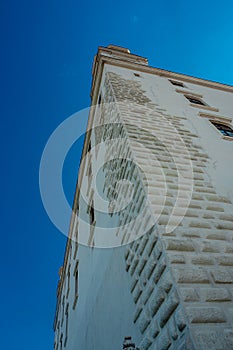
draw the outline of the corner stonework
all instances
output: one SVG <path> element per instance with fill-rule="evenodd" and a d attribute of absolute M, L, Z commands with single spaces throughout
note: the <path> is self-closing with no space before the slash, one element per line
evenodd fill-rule
<path fill-rule="evenodd" d="M 232 303 L 233 281 L 232 267 L 233 263 L 233 226 L 232 203 L 225 197 L 218 194 L 211 183 L 206 172 L 208 156 L 198 144 L 197 136 L 184 126 L 185 116 L 172 116 L 152 102 L 146 95 L 138 82 L 127 80 L 115 73 L 108 73 L 108 84 L 116 102 L 121 102 L 120 113 L 120 119 L 125 128 L 132 154 L 137 163 L 143 171 L 148 182 L 149 191 L 148 196 L 151 214 L 158 217 L 156 224 L 141 238 L 131 243 L 126 252 L 126 268 L 131 280 L 131 291 L 135 304 L 135 310 L 134 321 L 141 331 L 142 337 L 140 349 L 152 349 L 152 345 L 156 344 L 156 349 L 228 349 L 232 347 L 233 302 Z M 173 134 L 168 124 L 161 122 L 165 118 L 176 129 L 181 136 L 189 153 L 193 169 L 193 184 L 192 197 L 183 219 L 172 232 L 167 233 L 165 228 L 169 220 L 176 199 L 179 186 L 176 164 L 171 161 L 171 156 L 165 147 L 151 137 L 151 130 L 155 129 L 157 135 L 166 135 L 167 143 L 173 142 Z M 166 181 L 167 188 L 165 205 L 159 216 L 156 210 L 156 199 L 160 200 L 162 181 Z M 158 171 L 157 163 L 153 164 L 153 157 L 148 159 L 143 151 L 144 146 L 159 160 L 166 177 L 162 180 Z M 183 189 L 183 197 L 188 196 L 188 191 L 184 184 Z M 176 149 L 177 155 L 182 157 L 183 149 Z M 153 195 L 150 201 L 150 191 Z"/>

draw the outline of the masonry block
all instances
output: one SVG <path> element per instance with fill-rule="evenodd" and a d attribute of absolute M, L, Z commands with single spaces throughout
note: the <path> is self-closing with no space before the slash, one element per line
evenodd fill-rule
<path fill-rule="evenodd" d="M 177 267 L 174 267 L 174 275 L 176 279 L 177 282 L 180 283 L 203 284 L 210 283 L 210 281 L 207 274 L 203 268 L 199 267 L 187 267 L 183 268 L 179 267 L 175 266 Z"/>
<path fill-rule="evenodd" d="M 222 310 L 220 308 L 214 307 L 187 307 L 186 310 L 189 319 L 191 323 L 219 323 L 226 322 L 226 317 Z"/>

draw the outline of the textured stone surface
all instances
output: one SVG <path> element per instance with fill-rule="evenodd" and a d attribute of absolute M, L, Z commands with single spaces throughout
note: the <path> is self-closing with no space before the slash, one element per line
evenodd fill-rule
<path fill-rule="evenodd" d="M 224 314 L 220 308 L 214 307 L 187 307 L 187 313 L 191 323 L 219 323 L 226 322 L 226 318 Z"/>
<path fill-rule="evenodd" d="M 138 335 L 140 349 L 149 350 L 233 349 L 232 339 L 233 307 L 232 301 L 233 293 L 233 207 L 230 199 L 220 191 L 209 171 L 213 167 L 212 160 L 204 146 L 209 144 L 206 136 L 201 140 L 196 128 L 199 116 L 193 112 L 193 108 L 181 102 L 183 97 L 174 90 L 167 78 L 144 74 L 136 79 L 131 70 L 122 70 L 118 66 L 103 71 L 100 93 L 103 102 L 96 109 L 94 120 L 102 125 L 93 132 L 91 142 L 96 145 L 95 154 L 88 162 L 93 164 L 93 171 L 101 155 L 103 163 L 103 192 L 109 203 L 109 216 L 119 224 L 116 235 L 125 246 L 125 273 L 129 280 L 127 291 L 135 308 L 129 316 L 133 325 L 130 329 Z M 84 334 L 89 345 L 83 342 L 88 350 L 93 348 L 87 334 L 93 334 L 90 324 L 94 327 L 92 321 L 95 314 L 98 319 L 102 297 L 98 276 L 91 278 L 92 287 L 99 286 L 94 295 L 96 301 L 90 306 L 90 298 L 85 301 L 89 312 L 85 318 L 89 322 Z M 134 184 L 134 199 L 125 210 L 121 210 L 130 188 L 121 184 L 123 178 Z M 86 191 L 89 201 L 92 191 L 92 178 L 88 178 Z M 114 314 L 106 322 L 106 328 L 114 321 Z M 106 144 L 105 153 L 101 154 L 101 142 Z M 120 102 L 117 106 L 104 105 L 109 102 Z M 91 243 L 95 245 L 95 232 L 92 232 Z M 206 87 L 199 87 L 203 94 L 208 92 Z M 103 267 L 100 263 L 97 271 L 100 275 Z M 105 343 L 98 346 L 98 350 L 107 347 Z M 197 85 L 193 84 L 190 91 L 195 92 Z M 192 179 L 192 190 L 190 195 L 189 180 Z M 169 225 L 175 226 L 174 230 L 166 230 Z M 68 282 L 63 286 L 66 295 Z M 214 171 L 220 167 L 216 161 Z M 140 215 L 140 221 L 133 220 Z M 86 266 L 92 261 L 92 254 Z M 112 154 L 116 159 L 111 162 Z M 111 269 L 106 276 L 111 276 Z M 182 174 L 182 181 L 178 180 Z"/>
<path fill-rule="evenodd" d="M 133 82 L 125 82 L 124 78 L 116 75 L 109 76 L 117 101 L 125 98 L 137 102 L 143 107 L 138 109 L 140 120 L 129 107 L 122 110 L 122 118 L 130 124 L 137 122 L 137 126 L 127 125 L 131 148 L 138 162 L 146 174 L 149 187 L 148 197 L 151 203 L 151 208 L 155 215 L 160 211 L 158 205 L 163 205 L 163 183 L 165 174 L 167 187 L 165 206 L 158 220 L 159 231 L 163 245 L 162 251 L 165 250 L 167 254 L 166 258 L 157 247 L 161 239 L 142 243 L 140 253 L 150 258 L 146 264 L 140 256 L 141 263 L 136 270 L 146 282 L 140 298 L 137 302 L 149 303 L 151 318 L 156 317 L 160 326 L 156 332 L 156 349 L 171 348 L 179 345 L 179 349 L 192 349 L 193 345 L 188 335 L 183 336 L 188 322 L 185 313 L 189 319 L 191 333 L 193 324 L 197 335 L 202 331 L 202 324 L 211 326 L 218 324 L 227 323 L 230 318 L 230 311 L 226 312 L 227 307 L 223 303 L 232 301 L 231 293 L 220 285 L 232 284 L 232 272 L 219 268 L 232 266 L 232 256 L 223 256 L 223 252 L 233 253 L 232 244 L 232 236 L 228 235 L 232 228 L 232 216 L 227 206 L 232 204 L 227 197 L 217 194 L 206 174 L 205 168 L 209 158 L 201 146 L 197 145 L 194 141 L 197 135 L 186 129 L 182 123 L 185 118 L 170 116 L 166 111 L 147 100 L 141 87 Z M 177 212 L 177 218 L 174 216 L 172 223 L 175 224 L 182 213 L 182 200 L 187 198 L 188 188 L 184 185 L 177 186 L 177 169 L 163 145 L 154 143 L 150 133 L 152 127 L 161 138 L 169 135 L 169 141 L 166 137 L 166 142 L 176 142 L 171 128 L 161 120 L 165 116 L 179 131 L 188 147 L 193 164 L 194 184 L 194 189 L 189 207 L 183 220 L 174 231 L 165 235 L 163 229 L 168 223 L 178 189 L 180 190 L 180 208 Z M 207 332 L 206 341 L 203 335 L 197 336 L 196 349 L 203 348 L 216 341 L 210 339 Z M 144 148 L 148 149 L 162 163 L 163 175 L 160 169 L 153 165 L 153 160 L 145 158 Z M 162 280 L 169 270 L 174 278 L 173 283 L 162 284 Z M 176 287 L 180 296 L 171 301 L 172 285 Z M 178 156 L 183 150 L 177 145 L 175 152 Z M 153 112 L 147 113 L 146 104 L 153 108 Z M 134 97 L 126 89 L 137 91 Z M 148 287 L 152 282 L 159 287 Z M 125 95 L 122 94 L 122 86 L 128 86 L 123 89 Z M 154 112 L 154 119 L 150 118 Z M 209 304 L 217 304 L 211 307 Z M 153 256 L 153 261 L 149 262 Z"/>

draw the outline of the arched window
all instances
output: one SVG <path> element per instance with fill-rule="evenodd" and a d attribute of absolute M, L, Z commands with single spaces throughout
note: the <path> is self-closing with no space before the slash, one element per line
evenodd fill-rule
<path fill-rule="evenodd" d="M 211 121 L 212 124 L 225 136 L 232 137 L 233 139 L 233 130 L 231 126 L 218 122 L 214 121 Z"/>

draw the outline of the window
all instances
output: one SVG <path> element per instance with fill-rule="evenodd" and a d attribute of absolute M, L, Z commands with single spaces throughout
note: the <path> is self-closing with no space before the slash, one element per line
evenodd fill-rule
<path fill-rule="evenodd" d="M 69 304 L 67 304 L 66 309 L 65 316 L 66 314 L 66 318 L 65 333 L 65 337 L 64 346 L 66 346 L 68 335 L 68 320 L 69 312 L 68 314 L 69 308 Z"/>
<path fill-rule="evenodd" d="M 75 268 L 74 276 L 75 278 L 75 297 L 79 296 L 78 295 L 78 261 Z"/>
<path fill-rule="evenodd" d="M 54 344 L 54 350 L 58 350 L 59 343 L 60 337 L 60 321 L 58 321 L 57 328 L 57 335 L 56 340 Z"/>
<path fill-rule="evenodd" d="M 74 246 L 74 250 L 73 259 L 76 259 L 78 248 L 78 222 L 74 225 L 76 226 L 75 228 L 73 242 Z M 78 212 L 75 214 L 78 215 Z"/>
<path fill-rule="evenodd" d="M 88 148 L 87 152 L 89 153 L 91 150 L 91 141 L 90 139 L 88 146 Z"/>
<path fill-rule="evenodd" d="M 178 81 L 170 80 L 169 80 L 173 85 L 181 87 L 185 87 L 183 83 Z"/>
<path fill-rule="evenodd" d="M 135 78 L 136 77 L 140 77 L 140 74 L 136 73 L 134 73 Z"/>
<path fill-rule="evenodd" d="M 91 161 L 90 159 L 89 165 L 87 171 L 88 180 L 89 179 L 91 179 L 92 175 L 92 170 Z M 91 159 L 91 156 L 90 157 Z"/>
<path fill-rule="evenodd" d="M 87 244 L 92 247 L 94 247 L 94 231 L 96 223 L 95 216 L 94 203 L 93 199 L 94 191 L 93 188 L 90 195 L 90 199 L 89 203 L 87 207 L 87 212 L 89 216 L 90 224 L 90 233 L 89 238 Z"/>
<path fill-rule="evenodd" d="M 228 137 L 232 137 L 233 139 L 233 129 L 228 125 L 220 123 L 215 121 L 211 121 L 211 122 L 222 134 L 223 135 Z"/>
<path fill-rule="evenodd" d="M 62 350 L 63 342 L 63 334 L 61 334 L 60 339 L 60 350 Z"/>
<path fill-rule="evenodd" d="M 62 314 L 61 327 L 63 324 L 64 319 L 64 315 L 65 301 L 65 296 L 63 296 L 62 303 Z"/>
<path fill-rule="evenodd" d="M 98 100 L 98 104 L 100 105 L 101 104 L 101 100 L 102 100 L 101 94 L 100 93 Z"/>
<path fill-rule="evenodd" d="M 86 173 L 88 181 L 87 188 L 87 197 L 89 194 L 89 192 L 91 188 L 92 178 L 92 156 L 93 155 L 89 154 L 88 161 L 87 169 Z"/>
<path fill-rule="evenodd" d="M 70 266 L 69 264 L 67 275 L 67 290 L 66 297 L 67 299 L 69 294 L 70 288 Z"/>
<path fill-rule="evenodd" d="M 76 257 L 78 249 L 78 228 L 79 220 L 78 222 L 79 210 L 79 204 L 78 202 L 75 214 L 74 229 L 74 235 L 73 239 L 74 249 L 73 259 L 76 259 Z"/>
<path fill-rule="evenodd" d="M 187 95 L 184 96 L 191 102 L 189 103 L 196 104 L 206 106 L 206 104 L 199 98 Z"/>
<path fill-rule="evenodd" d="M 77 302 L 78 296 L 78 272 L 79 274 L 78 269 L 79 262 L 77 261 L 75 266 L 73 276 L 74 274 L 75 286 L 75 293 L 74 297 L 73 310 L 75 307 Z"/>
<path fill-rule="evenodd" d="M 94 224 L 95 218 L 94 212 L 93 201 L 92 202 L 89 209 L 90 223 L 92 226 Z"/>

